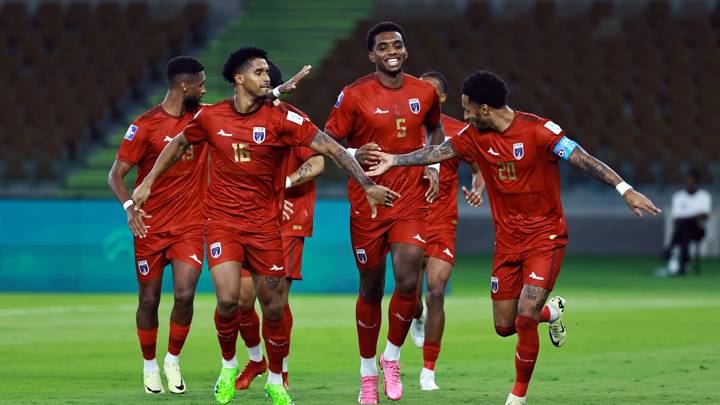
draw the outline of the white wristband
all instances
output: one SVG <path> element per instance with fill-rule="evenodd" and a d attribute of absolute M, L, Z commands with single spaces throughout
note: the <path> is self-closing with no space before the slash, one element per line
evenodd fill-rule
<path fill-rule="evenodd" d="M 440 173 L 440 168 L 441 164 L 440 163 L 436 163 L 428 166 L 428 167 L 436 169 L 437 172 Z"/>
<path fill-rule="evenodd" d="M 616 189 L 618 193 L 622 196 L 629 190 L 633 188 L 630 185 L 624 181 L 623 181 L 614 187 L 616 188 Z"/>
<path fill-rule="evenodd" d="M 277 87 L 276 87 L 272 90 L 272 94 L 277 98 L 279 99 L 281 94 L 279 90 L 279 86 Z"/>
<path fill-rule="evenodd" d="M 355 157 L 357 150 L 356 148 L 348 148 L 346 149 L 349 154 L 354 157 Z"/>
<path fill-rule="evenodd" d="M 292 187 L 292 182 L 289 176 L 286 176 L 285 187 L 286 189 Z"/>
<path fill-rule="evenodd" d="M 132 199 L 130 199 L 126 201 L 122 204 L 124 210 L 127 210 L 127 208 L 133 205 L 134 205 L 134 203 Z"/>

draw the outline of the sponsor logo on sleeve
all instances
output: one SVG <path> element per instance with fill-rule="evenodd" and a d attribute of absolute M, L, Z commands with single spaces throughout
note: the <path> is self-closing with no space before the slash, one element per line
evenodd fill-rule
<path fill-rule="evenodd" d="M 344 92 L 341 91 L 338 96 L 336 102 L 334 106 L 336 109 L 339 108 L 340 105 L 344 97 Z"/>
<path fill-rule="evenodd" d="M 254 127 L 253 130 L 253 139 L 255 143 L 259 144 L 263 143 L 266 137 L 266 131 L 265 127 Z"/>
<path fill-rule="evenodd" d="M 131 141 L 135 138 L 134 137 L 138 130 L 138 126 L 134 125 L 130 125 L 127 130 L 124 136 L 125 141 L 126 140 Z"/>
<path fill-rule="evenodd" d="M 294 112 L 290 111 L 289 110 L 286 118 L 290 121 L 295 123 L 299 125 L 302 125 L 304 120 L 302 116 Z"/>
<path fill-rule="evenodd" d="M 356 254 L 357 258 L 360 263 L 364 264 L 367 262 L 367 258 L 366 251 L 363 249 L 356 249 Z"/>
<path fill-rule="evenodd" d="M 499 288 L 499 282 L 498 277 L 493 277 L 495 276 L 491 277 L 491 290 L 493 294 L 498 292 Z"/>
<path fill-rule="evenodd" d="M 147 260 L 141 260 L 137 262 L 138 268 L 139 273 L 144 276 L 146 276 L 149 272 L 149 266 Z"/>
<path fill-rule="evenodd" d="M 524 156 L 524 143 L 514 143 L 513 146 L 513 156 L 514 156 L 516 160 L 521 160 Z"/>
<path fill-rule="evenodd" d="M 418 98 L 412 98 L 408 100 L 410 110 L 412 113 L 417 115 L 420 111 L 421 110 L 421 106 L 420 102 Z"/>
<path fill-rule="evenodd" d="M 556 135 L 558 135 L 562 132 L 562 128 L 558 125 L 551 121 L 547 121 L 544 125 L 544 127 L 545 127 Z"/>
<path fill-rule="evenodd" d="M 210 249 L 210 253 L 212 258 L 216 259 L 220 257 L 222 253 L 222 249 L 221 242 L 215 242 L 211 244 Z"/>

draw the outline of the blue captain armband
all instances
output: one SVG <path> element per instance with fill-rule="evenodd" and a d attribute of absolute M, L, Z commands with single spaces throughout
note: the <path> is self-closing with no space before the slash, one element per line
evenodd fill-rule
<path fill-rule="evenodd" d="M 565 136 L 563 136 L 557 143 L 553 150 L 553 154 L 557 156 L 562 159 L 567 160 L 572 152 L 573 152 L 578 145 L 576 142 L 570 139 Z"/>

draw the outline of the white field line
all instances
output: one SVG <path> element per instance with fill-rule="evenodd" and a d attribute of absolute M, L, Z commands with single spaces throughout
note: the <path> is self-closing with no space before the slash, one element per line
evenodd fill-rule
<path fill-rule="evenodd" d="M 7 317 L 30 316 L 60 315 L 64 314 L 83 313 L 116 312 L 131 312 L 136 310 L 138 304 L 123 304 L 119 305 L 80 305 L 64 306 L 42 307 L 25 307 L 0 309 L 0 318 Z M 195 302 L 195 308 L 207 309 L 215 306 L 214 302 L 202 300 Z M 172 303 L 160 304 L 161 309 L 165 310 L 170 308 Z"/>

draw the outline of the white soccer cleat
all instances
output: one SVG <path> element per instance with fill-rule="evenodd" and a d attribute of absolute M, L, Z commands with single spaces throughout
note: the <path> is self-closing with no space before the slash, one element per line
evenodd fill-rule
<path fill-rule="evenodd" d="M 422 391 L 429 391 L 440 390 L 439 386 L 435 382 L 435 375 L 434 371 L 429 370 L 425 368 L 423 368 L 420 375 L 419 384 Z"/>
<path fill-rule="evenodd" d="M 427 308 L 424 300 L 422 301 L 423 307 L 422 314 L 420 318 L 413 318 L 411 325 L 411 333 L 412 339 L 415 345 L 419 348 L 423 348 L 425 336 L 425 325 L 427 317 Z"/>
<path fill-rule="evenodd" d="M 149 394 L 159 394 L 164 393 L 164 389 L 162 384 L 159 370 L 155 370 L 153 371 L 144 371 L 143 375 L 144 387 L 145 392 Z"/>
<path fill-rule="evenodd" d="M 173 362 L 167 363 L 167 361 L 164 365 L 164 373 L 167 379 L 168 388 L 171 393 L 178 394 L 183 394 L 186 390 L 186 386 L 181 374 L 180 369 L 178 363 Z"/>
<path fill-rule="evenodd" d="M 551 341 L 554 346 L 559 347 L 563 346 L 565 344 L 567 337 L 567 332 L 563 320 L 563 316 L 567 300 L 559 296 L 555 296 L 548 301 L 548 305 L 553 307 L 559 317 L 553 322 L 549 323 L 549 336 Z"/>
<path fill-rule="evenodd" d="M 526 397 L 518 397 L 510 393 L 506 401 L 505 405 L 525 405 L 526 403 Z"/>

